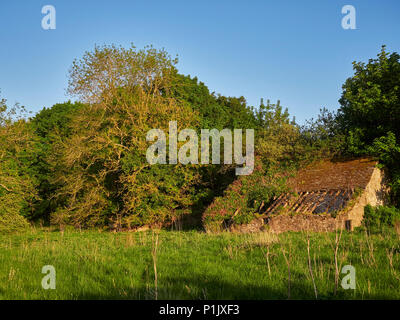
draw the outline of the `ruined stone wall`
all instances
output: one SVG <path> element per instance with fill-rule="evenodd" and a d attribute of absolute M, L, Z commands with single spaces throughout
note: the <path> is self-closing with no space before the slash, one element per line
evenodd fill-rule
<path fill-rule="evenodd" d="M 290 231 L 304 231 L 323 232 L 334 231 L 341 228 L 346 228 L 345 221 L 346 217 L 345 215 L 335 218 L 328 214 L 301 214 L 291 215 L 283 214 L 274 216 L 268 219 L 264 218 L 255 219 L 248 224 L 234 225 L 229 226 L 228 230 L 232 232 L 247 233 L 259 232 L 262 231 L 267 230 L 273 233 L 280 233 Z"/>
<path fill-rule="evenodd" d="M 303 231 L 324 232 L 335 231 L 336 229 L 345 228 L 344 216 L 339 217 L 335 218 L 327 214 L 323 215 L 309 214 L 300 214 L 292 216 L 288 215 L 279 215 L 271 218 L 268 224 L 268 230 L 274 233 L 280 233 L 288 231 Z"/>
<path fill-rule="evenodd" d="M 229 227 L 229 231 L 233 232 L 246 233 L 261 232 L 264 228 L 265 223 L 263 219 L 254 219 L 254 220 L 247 224 L 236 225 L 232 225 Z"/>
<path fill-rule="evenodd" d="M 388 191 L 386 184 L 384 172 L 378 168 L 374 168 L 371 178 L 361 196 L 356 200 L 355 204 L 351 207 L 347 213 L 347 219 L 351 220 L 354 227 L 360 226 L 362 222 L 364 212 L 364 208 L 368 203 L 372 206 L 377 206 L 385 204 Z"/>

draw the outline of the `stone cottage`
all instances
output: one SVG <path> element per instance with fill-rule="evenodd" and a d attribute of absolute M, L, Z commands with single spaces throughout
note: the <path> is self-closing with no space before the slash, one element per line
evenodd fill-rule
<path fill-rule="evenodd" d="M 261 217 L 252 221 L 249 225 L 231 226 L 231 231 L 246 232 L 255 232 L 266 228 L 275 233 L 279 233 L 287 231 L 333 231 L 340 228 L 350 230 L 361 225 L 366 204 L 374 206 L 384 204 L 387 193 L 384 178 L 384 172 L 376 166 L 378 161 L 367 159 L 358 159 L 338 162 L 328 160 L 315 163 L 298 171 L 295 177 L 288 181 L 291 192 L 283 194 L 273 200 L 271 204 L 261 212 Z"/>

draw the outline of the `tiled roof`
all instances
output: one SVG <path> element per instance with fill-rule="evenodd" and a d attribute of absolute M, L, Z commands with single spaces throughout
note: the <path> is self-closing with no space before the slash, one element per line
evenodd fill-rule
<path fill-rule="evenodd" d="M 366 159 L 358 159 L 343 162 L 325 161 L 321 161 L 299 170 L 295 178 L 289 180 L 289 186 L 296 192 L 306 192 L 326 190 L 339 190 L 360 188 L 364 190 L 370 179 L 377 162 L 376 160 Z"/>
<path fill-rule="evenodd" d="M 289 186 L 295 193 L 285 193 L 276 198 L 264 213 L 269 214 L 277 213 L 281 210 L 298 213 L 318 213 L 339 211 L 345 207 L 353 196 L 356 189 L 364 189 L 370 180 L 377 161 L 369 159 L 360 159 L 342 162 L 324 161 L 318 162 L 300 170 L 294 178 L 290 179 Z"/>

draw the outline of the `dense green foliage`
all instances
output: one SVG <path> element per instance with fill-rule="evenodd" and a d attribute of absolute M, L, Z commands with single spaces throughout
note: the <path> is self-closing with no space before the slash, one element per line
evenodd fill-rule
<path fill-rule="evenodd" d="M 231 219 L 238 224 L 247 223 L 257 216 L 260 207 L 267 207 L 274 197 L 287 190 L 285 183 L 290 174 L 296 167 L 299 164 L 302 153 L 301 135 L 299 127 L 290 118 L 287 109 L 283 110 L 279 102 L 276 104 L 272 104 L 268 101 L 267 106 L 262 103 L 256 114 L 257 128 L 256 134 L 255 149 L 257 155 L 255 169 L 251 175 L 240 177 L 226 189 L 222 196 L 216 197 L 213 202 L 205 211 L 203 218 L 203 223 L 208 230 L 219 230 L 223 226 L 223 222 Z"/>
<path fill-rule="evenodd" d="M 37 181 L 34 168 L 35 155 L 35 151 L 37 147 L 37 141 L 30 127 L 23 118 L 25 110 L 17 105 L 12 108 L 7 107 L 5 99 L 0 100 L 0 231 L 4 232 L 20 230 L 26 228 L 28 225 L 24 217 L 30 217 L 33 210 L 33 203 L 38 200 L 37 187 Z"/>
<path fill-rule="evenodd" d="M 71 122 L 79 109 L 83 108 L 83 105 L 79 103 L 72 103 L 69 101 L 61 104 L 56 104 L 51 108 L 44 108 L 32 118 L 30 124 L 39 142 L 38 147 L 35 154 L 36 160 L 33 166 L 38 182 L 37 188 L 40 200 L 35 203 L 33 213 L 31 217 L 34 220 L 39 218 L 45 222 L 49 222 L 51 212 L 55 211 L 57 207 L 62 204 L 56 201 L 55 195 L 58 191 L 60 185 L 54 181 L 54 173 L 60 169 L 56 166 L 62 166 L 62 160 L 57 152 L 55 146 L 64 141 L 71 135 Z"/>
<path fill-rule="evenodd" d="M 199 117 L 198 133 L 200 133 L 200 129 L 216 129 L 221 130 L 226 128 L 230 129 L 239 128 L 256 128 L 256 120 L 254 114 L 253 109 L 247 105 L 244 97 L 227 97 L 211 93 L 205 84 L 198 81 L 197 77 L 183 76 L 176 72 L 174 75 L 173 84 L 169 94 L 179 101 L 187 105 L 197 113 Z M 221 196 L 226 188 L 232 183 L 235 178 L 233 167 L 232 165 L 216 165 L 202 166 L 197 168 L 199 175 L 198 183 L 193 186 L 194 192 L 193 204 L 191 208 L 191 215 L 198 224 L 204 210 L 213 200 L 216 196 Z"/>
<path fill-rule="evenodd" d="M 90 226 L 132 227 L 147 224 L 174 222 L 184 214 L 201 215 L 203 208 L 226 188 L 235 178 L 231 166 L 220 165 L 195 167 L 167 165 L 148 166 L 145 151 L 148 144 L 145 140 L 147 130 L 159 127 L 168 133 L 168 121 L 177 120 L 180 128 L 191 127 L 199 130 L 205 128 L 254 127 L 254 115 L 243 98 L 228 98 L 210 93 L 207 87 L 196 79 L 180 75 L 174 66 L 177 60 L 172 60 L 166 52 L 149 47 L 142 50 L 120 48 L 113 46 L 105 46 L 86 53 L 82 59 L 74 61 L 70 74 L 69 92 L 85 102 L 56 104 L 51 109 L 44 109 L 31 119 L 30 125 L 39 143 L 33 168 L 38 184 L 37 190 L 40 197 L 33 205 L 31 219 L 60 225 L 69 224 L 81 227 Z M 110 74 L 110 69 L 119 71 Z"/>
<path fill-rule="evenodd" d="M 382 228 L 395 226 L 398 223 L 400 227 L 400 210 L 394 207 L 390 207 L 382 206 L 374 207 L 367 205 L 364 209 L 363 223 L 367 228 L 368 230 L 373 231 L 382 231 Z"/>
<path fill-rule="evenodd" d="M 172 85 L 170 91 L 170 95 L 176 99 L 187 104 L 200 115 L 200 119 L 199 128 L 206 129 L 211 129 L 215 128 L 220 130 L 226 128 L 254 128 L 257 126 L 255 116 L 252 108 L 248 106 L 244 97 L 227 97 L 211 93 L 205 84 L 199 81 L 196 77 L 192 78 L 188 76 L 181 75 L 175 71 Z"/>
<path fill-rule="evenodd" d="M 339 110 L 339 118 L 341 126 L 349 133 L 348 141 L 350 150 L 356 153 L 360 153 L 373 143 L 375 139 L 385 136 L 391 131 L 398 139 L 400 136 L 400 83 L 400 56 L 396 53 L 387 53 L 384 46 L 378 55 L 378 59 L 370 59 L 368 63 L 358 62 L 353 62 L 354 76 L 346 80 L 343 86 L 343 92 L 340 100 L 341 106 Z"/>
<path fill-rule="evenodd" d="M 205 211 L 213 222 L 231 216 L 240 208 L 234 219 L 238 224 L 250 221 L 262 205 L 267 206 L 273 197 L 286 190 L 285 181 L 299 167 L 320 158 L 371 156 L 380 160 L 380 166 L 387 168 L 392 205 L 400 206 L 400 104 L 400 56 L 396 53 L 387 53 L 383 47 L 377 58 L 365 63 L 354 63 L 354 75 L 346 80 L 337 113 L 322 109 L 320 115 L 300 127 L 281 105 L 262 102 L 257 108 L 248 105 L 243 97 L 226 97 L 210 92 L 206 85 L 196 78 L 179 74 L 176 66 L 177 60 L 170 57 L 167 52 L 149 47 L 143 49 L 102 46 L 84 54 L 82 58 L 74 61 L 69 74 L 68 92 L 82 102 L 65 102 L 43 110 L 27 121 L 21 108 L 7 108 L 5 99 L 0 102 L 0 214 L 7 214 L 1 221 L 15 230 L 9 221 L 15 220 L 16 226 L 24 225 L 25 219 L 46 224 L 52 223 L 60 226 L 130 228 L 148 224 L 170 225 L 188 216 L 195 225 Z M 158 127 L 168 133 L 168 123 L 171 119 L 178 121 L 178 130 L 190 127 L 199 133 L 200 129 L 255 128 L 256 169 L 251 176 L 236 178 L 232 165 L 148 165 L 146 158 L 146 131 Z"/>
<path fill-rule="evenodd" d="M 345 152 L 350 155 L 371 155 L 379 158 L 381 164 L 388 169 L 389 182 L 392 192 L 392 202 L 400 206 L 400 149 L 399 145 L 400 135 L 400 55 L 396 53 L 387 53 L 384 46 L 376 59 L 370 59 L 367 64 L 360 62 L 353 62 L 354 76 L 346 80 L 343 86 L 343 93 L 340 100 L 341 106 L 338 112 L 337 122 L 346 137 Z"/>

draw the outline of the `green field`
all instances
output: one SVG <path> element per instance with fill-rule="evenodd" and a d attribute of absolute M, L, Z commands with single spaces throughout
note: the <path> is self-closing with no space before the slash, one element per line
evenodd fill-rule
<path fill-rule="evenodd" d="M 307 233 L 288 233 L 277 236 L 266 233 L 243 235 L 225 233 L 213 235 L 196 231 L 186 232 L 171 231 L 132 233 L 114 233 L 94 231 L 77 232 L 73 231 L 63 233 L 40 230 L 25 234 L 1 236 L 0 259 L 0 299 L 225 299 L 288 299 L 290 286 L 290 299 L 316 299 L 311 273 L 314 279 L 318 299 L 400 299 L 400 253 L 399 239 L 395 232 L 368 236 L 365 232 L 343 233 L 339 243 L 337 258 L 339 272 L 343 265 L 350 264 L 356 268 L 356 289 L 344 290 L 340 284 L 343 275 L 339 274 L 338 287 L 335 295 L 335 234 L 309 234 L 310 244 L 310 261 L 307 252 Z M 44 290 L 41 285 L 43 265 L 53 265 L 56 270 L 56 290 Z"/>
<path fill-rule="evenodd" d="M 94 231 L 67 231 L 63 233 L 47 230 L 36 230 L 26 234 L 0 235 L 0 299 L 7 299 L 289 299 L 310 299 L 316 298 L 311 272 L 314 279 L 318 299 L 400 299 L 400 248 L 398 235 L 393 231 L 368 236 L 365 232 L 343 232 L 338 248 L 337 258 L 339 273 L 343 265 L 353 265 L 356 269 L 356 289 L 343 290 L 340 283 L 343 275 L 339 274 L 338 287 L 335 294 L 335 234 L 309 234 L 311 255 L 307 255 L 307 233 L 288 233 L 275 236 L 267 233 L 251 234 L 208 234 L 197 231 L 182 232 L 172 231 L 125 233 L 114 233 Z M 41 282 L 45 274 L 41 273 L 43 265 L 53 265 L 56 270 L 56 289 L 43 290 Z"/>

